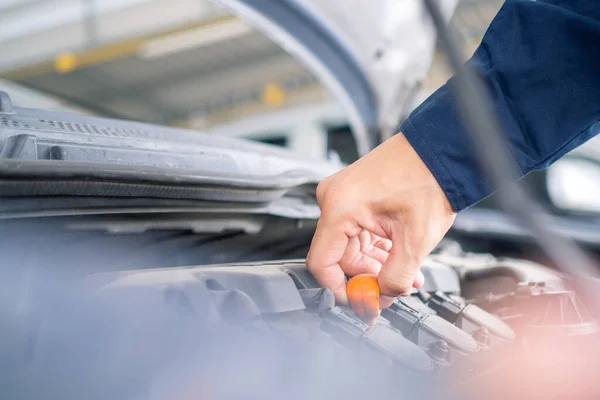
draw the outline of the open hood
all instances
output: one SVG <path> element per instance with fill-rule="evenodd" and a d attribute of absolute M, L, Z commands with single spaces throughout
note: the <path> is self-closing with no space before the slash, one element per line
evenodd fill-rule
<path fill-rule="evenodd" d="M 0 208 L 0 219 L 36 216 L 183 212 L 265 214 L 310 220 L 318 218 L 319 209 L 313 194 L 318 182 L 340 168 L 338 164 L 302 160 L 283 150 L 255 143 L 146 124 L 56 112 L 13 107 L 9 95 L 0 92 L 0 194 L 5 199 Z M 393 134 L 430 67 L 435 43 L 435 33 L 420 2 L 416 0 L 356 0 L 334 1 L 312 0 L 221 0 L 238 15 L 266 33 L 311 69 L 332 91 L 345 107 L 361 153 L 366 153 L 382 139 Z M 446 16 L 451 16 L 456 0 L 444 0 Z"/>
<path fill-rule="evenodd" d="M 399 122 L 407 113 L 413 99 L 430 68 L 435 47 L 435 31 L 421 2 L 417 0 L 354 0 L 334 1 L 312 0 L 217 0 L 230 8 L 235 14 L 266 34 L 307 65 L 337 97 L 346 111 L 357 141 L 359 153 L 363 155 L 383 140 L 394 134 Z M 445 15 L 449 21 L 458 0 L 440 0 Z"/>

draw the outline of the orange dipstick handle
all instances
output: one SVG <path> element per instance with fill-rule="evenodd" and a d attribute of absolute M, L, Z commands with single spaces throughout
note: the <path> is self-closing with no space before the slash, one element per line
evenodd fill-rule
<path fill-rule="evenodd" d="M 380 314 L 380 288 L 377 280 L 377 276 L 368 274 L 361 274 L 355 276 L 348 281 L 346 285 L 346 290 L 350 304 L 354 312 L 363 320 L 373 326 L 376 319 Z"/>

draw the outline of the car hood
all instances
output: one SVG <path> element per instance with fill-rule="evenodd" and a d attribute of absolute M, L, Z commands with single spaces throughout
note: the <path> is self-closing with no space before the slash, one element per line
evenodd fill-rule
<path fill-rule="evenodd" d="M 342 2 L 315 0 L 217 0 L 227 6 L 237 15 L 268 35 L 311 69 L 333 93 L 344 107 L 356 138 L 360 155 L 365 154 L 382 140 L 394 134 L 400 121 L 409 111 L 413 100 L 431 65 L 436 40 L 435 31 L 429 20 L 422 2 L 415 0 L 346 0 Z M 445 17 L 449 20 L 455 8 L 457 0 L 440 1 Z"/>
<path fill-rule="evenodd" d="M 8 95 L 0 92 L 0 194 L 3 198 L 0 216 L 6 218 L 46 215 L 170 212 L 261 213 L 300 219 L 316 219 L 320 213 L 315 198 L 315 188 L 319 181 L 339 169 L 340 165 L 301 159 L 282 149 L 246 141 L 145 124 L 56 112 L 13 107 Z M 270 36 L 307 65 L 332 91 L 345 107 L 357 139 L 360 153 L 366 153 L 382 139 L 392 134 L 429 68 L 434 48 L 435 36 L 420 2 L 412 0 L 348 0 L 344 3 L 312 0 L 221 0 L 238 15 Z M 451 16 L 456 0 L 443 1 L 446 16 Z"/>

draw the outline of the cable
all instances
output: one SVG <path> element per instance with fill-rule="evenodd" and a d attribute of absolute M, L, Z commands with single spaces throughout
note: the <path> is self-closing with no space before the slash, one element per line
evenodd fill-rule
<path fill-rule="evenodd" d="M 465 123 L 477 155 L 482 170 L 489 178 L 494 187 L 503 189 L 497 193 L 500 206 L 524 226 L 531 231 L 539 245 L 563 272 L 573 277 L 580 291 L 591 307 L 596 317 L 600 321 L 600 294 L 599 290 L 600 274 L 598 268 L 588 255 L 573 242 L 549 228 L 550 216 L 525 191 L 517 182 L 520 175 L 509 154 L 508 148 L 490 99 L 479 76 L 465 63 L 460 44 L 452 23 L 447 26 L 436 0 L 423 0 L 437 31 L 441 47 L 451 67 L 455 73 L 455 82 L 451 88 L 457 98 L 461 117 Z"/>

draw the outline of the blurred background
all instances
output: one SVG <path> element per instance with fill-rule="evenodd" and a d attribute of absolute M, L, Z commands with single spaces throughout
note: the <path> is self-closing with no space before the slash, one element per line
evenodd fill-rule
<path fill-rule="evenodd" d="M 216 135 L 240 136 L 286 147 L 305 157 L 316 158 L 338 157 L 348 164 L 358 157 L 356 145 L 342 107 L 316 77 L 278 45 L 210 0 L 1 0 L 0 5 L 0 89 L 9 92 L 16 105 L 35 108 L 72 110 L 89 114 L 148 122 L 193 129 Z M 453 19 L 464 38 L 468 54 L 472 53 L 503 1 L 499 0 L 461 0 Z M 450 75 L 441 56 L 436 54 L 429 76 L 415 104 L 442 85 Z"/>
<path fill-rule="evenodd" d="M 0 0 L 0 91 L 7 91 L 16 106 L 64 111 L 178 127 L 217 136 L 239 137 L 283 147 L 306 159 L 354 162 L 360 154 L 346 109 L 312 72 L 280 46 L 212 0 Z M 243 227 L 229 226 L 228 212 L 223 212 L 224 228 L 207 212 L 190 218 L 166 215 L 164 220 L 148 214 L 91 220 L 64 228 L 50 219 L 49 228 L 40 229 L 33 223 L 15 232 L 19 218 L 0 224 L 9 239 L 0 248 L 11 276 L 0 281 L 12 283 L 0 291 L 6 300 L 0 302 L 9 313 L 30 307 L 27 295 L 36 293 L 32 275 L 42 287 L 55 285 L 51 274 L 144 268 L 166 265 L 188 265 L 286 258 L 304 258 L 314 227 L 299 220 L 289 227 L 277 219 L 240 218 Z M 188 353 L 185 343 L 164 335 L 162 329 L 194 334 L 192 341 L 203 337 L 185 325 L 182 329 L 158 315 L 157 329 L 147 329 L 144 319 L 122 318 L 129 336 L 122 342 L 115 340 L 115 353 L 104 353 L 91 338 L 102 337 L 109 323 L 82 325 L 90 319 L 81 315 L 81 298 L 60 286 L 47 296 L 67 297 L 67 308 L 76 310 L 65 318 L 78 322 L 74 330 L 73 361 L 57 351 L 47 358 L 45 368 L 71 383 L 113 357 L 117 366 L 91 383 L 110 389 L 105 380 L 134 377 L 151 370 L 154 353 L 135 353 L 144 346 L 168 353 L 171 345 Z M 528 181 L 537 199 L 553 213 L 552 227 L 582 244 L 600 261 L 600 136 L 556 163 L 544 174 L 531 174 Z M 492 265 L 501 256 L 551 263 L 526 230 L 495 208 L 493 196 L 460 215 L 451 232 L 451 242 L 443 247 L 451 259 Z M 466 55 L 472 55 L 504 0 L 459 0 L 452 21 L 462 37 Z M 572 357 L 571 347 L 555 346 L 553 342 L 534 341 L 542 354 L 527 355 L 526 362 L 517 361 L 518 368 L 507 371 L 536 384 L 529 362 L 551 359 L 548 350 L 570 355 L 559 363 L 558 373 L 546 382 L 564 383 L 569 376 L 569 390 L 593 387 L 580 384 L 583 376 L 572 362 L 590 356 L 588 342 L 574 340 L 586 347 L 582 357 Z M 417 94 L 410 93 L 407 113 L 452 76 L 440 51 L 435 51 L 427 76 Z M 415 78 L 410 63 L 390 51 L 386 56 L 393 63 L 408 65 L 404 74 L 377 75 L 377 84 L 405 89 L 401 82 L 387 82 L 395 76 Z M 4 329 L 24 343 L 29 358 L 40 362 L 30 336 Z M 154 322 L 154 308 L 146 314 L 121 306 L 121 297 L 115 297 L 114 307 Z M 104 212 L 104 198 L 95 203 L 83 197 L 80 209 Z M 55 367 L 54 360 L 86 366 L 65 374 Z M 41 310 L 50 305 L 60 327 L 69 326 L 54 304 L 43 300 Z M 290 200 L 296 195 L 301 205 L 317 208 L 312 197 L 290 191 Z M 335 10 L 347 0 L 312 0 Z M 22 350 L 0 336 L 0 354 L 7 348 Z M 417 41 L 420 35 L 409 31 L 401 45 Z M 85 133 L 79 123 L 56 129 Z M 227 383 L 236 372 L 230 367 L 220 380 Z M 401 15 L 419 0 L 404 0 Z M 235 341 L 227 338 L 227 349 L 236 356 Z M 379 41 L 367 60 L 378 60 Z M 401 0 L 381 0 L 376 3 L 396 6 Z M 248 353 L 250 369 L 256 369 L 254 353 Z M 133 364 L 121 363 L 121 352 L 132 359 Z M 0 117 L 0 124 L 11 129 L 10 119 Z M 458 246 L 459 241 L 466 251 L 484 254 L 474 258 Z M 191 376 L 186 366 L 185 374 L 175 371 L 176 378 Z M 498 380 L 497 387 L 503 388 L 510 377 Z M 96 365 L 87 358 L 101 352 Z M 139 297 L 143 310 L 149 310 L 144 297 Z M 60 388 L 49 373 L 50 387 Z M 563 302 L 555 302 L 563 319 Z M 372 12 L 377 23 L 385 14 Z M 77 348 L 90 349 L 89 353 L 78 354 Z M 417 19 L 415 25 L 425 26 L 425 19 Z M 128 161 L 115 156 L 118 166 Z M 271 367 L 278 364 L 261 357 Z M 210 371 L 220 371 L 209 361 Z M 359 21 L 370 21 L 361 13 Z M 58 336 L 63 331 L 48 329 Z M 3 378 L 15 381 L 9 373 Z"/>

